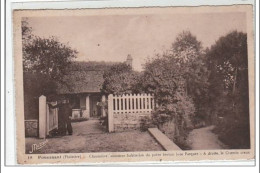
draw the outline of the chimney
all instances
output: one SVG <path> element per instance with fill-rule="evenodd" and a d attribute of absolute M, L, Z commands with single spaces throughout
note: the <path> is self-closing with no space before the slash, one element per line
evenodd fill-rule
<path fill-rule="evenodd" d="M 132 69 L 132 63 L 133 59 L 131 55 L 129 54 L 127 55 L 126 64 L 129 65 Z"/>

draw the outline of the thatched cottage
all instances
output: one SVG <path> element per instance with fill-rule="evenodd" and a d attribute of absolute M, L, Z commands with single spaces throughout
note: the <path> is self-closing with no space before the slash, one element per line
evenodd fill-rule
<path fill-rule="evenodd" d="M 103 77 L 104 71 L 111 67 L 115 63 L 109 62 L 74 62 L 69 73 L 64 77 L 66 85 L 59 85 L 58 90 L 58 94 L 63 95 L 70 98 L 74 108 L 72 115 L 73 119 L 77 119 L 95 117 L 104 116 L 105 113 L 97 103 L 106 100 L 106 95 L 102 94 L 101 91 L 104 80 Z M 132 58 L 129 54 L 125 62 L 131 66 L 132 66 Z"/>

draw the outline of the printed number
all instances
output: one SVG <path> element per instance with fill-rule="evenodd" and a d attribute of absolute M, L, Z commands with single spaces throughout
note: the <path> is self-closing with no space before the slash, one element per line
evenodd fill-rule
<path fill-rule="evenodd" d="M 28 156 L 28 159 L 32 159 L 32 156 Z"/>

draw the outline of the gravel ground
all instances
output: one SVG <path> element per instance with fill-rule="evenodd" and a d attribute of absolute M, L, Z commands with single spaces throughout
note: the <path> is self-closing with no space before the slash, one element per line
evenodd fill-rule
<path fill-rule="evenodd" d="M 91 120 L 85 121 L 72 123 L 73 129 L 73 136 L 65 136 L 52 138 L 48 138 L 47 144 L 40 149 L 34 152 L 38 154 L 43 153 L 77 153 L 100 152 L 116 152 L 139 151 L 163 151 L 162 147 L 158 144 L 148 132 L 141 132 L 137 130 L 130 131 L 118 133 L 110 133 L 104 132 L 104 130 L 99 124 L 98 120 Z M 26 154 L 32 149 L 32 144 L 38 144 L 44 141 L 43 139 L 31 138 L 26 138 Z"/>
<path fill-rule="evenodd" d="M 218 136 L 211 131 L 214 129 L 214 126 L 209 126 L 207 127 L 201 128 L 192 130 L 189 135 L 188 138 L 189 145 L 191 146 L 192 150 L 199 150 L 216 149 L 225 149 L 226 147 L 222 142 L 218 140 Z"/>

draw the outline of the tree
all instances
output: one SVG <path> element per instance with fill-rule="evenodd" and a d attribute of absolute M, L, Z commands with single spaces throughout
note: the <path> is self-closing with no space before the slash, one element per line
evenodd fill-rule
<path fill-rule="evenodd" d="M 224 142 L 228 144 L 234 148 L 250 148 L 249 127 L 249 107 L 248 84 L 247 42 L 247 38 L 246 34 L 241 32 L 234 31 L 220 38 L 211 48 L 207 53 L 208 63 L 209 69 L 211 69 L 211 73 L 209 79 L 210 84 L 209 91 L 210 95 L 209 96 L 212 110 L 212 114 L 216 117 L 223 117 L 224 119 L 221 123 L 217 124 L 220 131 L 220 136 Z M 215 107 L 215 105 L 219 104 L 220 102 L 222 106 Z"/>
<path fill-rule="evenodd" d="M 61 81 L 63 76 L 66 72 L 72 60 L 76 58 L 77 52 L 77 51 L 73 49 L 69 46 L 61 43 L 55 38 L 51 37 L 47 39 L 46 38 L 34 37 L 24 48 L 23 65 L 24 71 L 39 73 L 44 74 L 50 77 L 51 79 Z"/>
<path fill-rule="evenodd" d="M 74 49 L 72 49 L 67 43 L 66 45 L 60 42 L 57 38 L 53 37 L 47 38 L 41 38 L 32 34 L 32 30 L 27 19 L 22 20 L 22 21 L 22 31 L 23 65 L 24 72 L 30 72 L 43 74 L 49 77 L 54 80 L 60 80 L 65 73 L 72 60 L 75 59 L 78 52 Z"/>
<path fill-rule="evenodd" d="M 207 110 L 205 106 L 208 102 L 207 98 L 208 90 L 208 70 L 206 64 L 206 60 L 204 51 L 202 47 L 201 42 L 198 41 L 196 37 L 191 34 L 190 31 L 184 31 L 178 35 L 175 41 L 172 45 L 172 50 L 171 48 L 172 54 L 168 57 L 171 59 L 177 59 L 172 63 L 177 63 L 180 67 L 182 75 L 185 81 L 184 89 L 186 94 L 191 97 L 195 106 L 196 110 L 195 109 L 196 116 L 205 119 L 207 118 Z"/>
<path fill-rule="evenodd" d="M 29 25 L 28 21 L 26 19 L 22 21 L 22 41 L 23 61 L 23 65 L 24 93 L 24 97 L 25 119 L 37 118 L 38 106 L 37 104 L 39 95 L 44 95 L 48 96 L 52 95 L 56 95 L 57 82 L 61 82 L 65 84 L 63 81 L 63 77 L 66 72 L 71 61 L 76 58 L 77 51 L 73 49 L 69 46 L 61 43 L 55 38 L 51 37 L 47 39 L 38 37 L 32 34 L 32 29 Z M 47 97 L 48 100 L 51 97 Z"/>
<path fill-rule="evenodd" d="M 185 82 L 181 69 L 177 62 L 177 59 L 171 59 L 165 55 L 162 56 L 158 55 L 154 60 L 149 61 L 145 64 L 145 68 L 142 79 L 143 79 L 142 83 L 143 85 L 142 87 L 143 91 L 153 94 L 155 98 L 157 105 L 155 112 L 153 113 L 152 120 L 159 128 L 167 134 L 169 138 L 174 139 L 174 141 L 182 146 L 185 146 L 185 139 L 188 133 L 188 129 L 191 129 L 192 127 L 191 119 L 194 115 L 195 108 L 192 100 L 187 94 L 186 96 L 184 88 Z M 164 128 L 164 124 L 171 123 L 171 126 L 175 128 L 172 132 L 170 128 Z"/>
<path fill-rule="evenodd" d="M 23 45 L 34 36 L 32 34 L 32 29 L 29 25 L 28 21 L 25 19 L 26 20 L 22 20 L 21 25 L 22 23 L 22 37 Z"/>
<path fill-rule="evenodd" d="M 124 63 L 117 63 L 119 64 L 112 65 L 111 68 L 105 71 L 103 76 L 104 80 L 104 82 L 102 88 L 102 92 L 109 94 L 123 94 L 128 93 L 128 94 L 136 92 L 135 91 L 135 87 L 137 83 L 139 75 L 139 73 L 132 70 L 132 68 L 128 65 Z"/>
<path fill-rule="evenodd" d="M 192 35 L 190 31 L 184 31 L 178 35 L 175 41 L 172 45 L 172 49 L 171 49 L 173 57 L 179 60 L 180 63 L 184 63 L 193 61 L 198 59 L 202 53 L 202 47 L 201 42 L 198 41 L 196 37 Z"/>
<path fill-rule="evenodd" d="M 188 31 L 184 31 L 178 35 L 175 41 L 173 42 L 171 50 L 161 55 L 157 55 L 157 57 L 146 63 L 143 78 L 143 90 L 154 94 L 158 107 L 153 117 L 158 123 L 162 125 L 171 121 L 174 121 L 175 133 L 174 134 L 175 142 L 180 143 L 185 145 L 185 137 L 187 136 L 189 129 L 193 129 L 193 121 L 195 117 L 205 117 L 206 115 L 204 108 L 205 104 L 207 101 L 208 73 L 205 63 L 205 56 L 200 42 Z"/>

